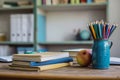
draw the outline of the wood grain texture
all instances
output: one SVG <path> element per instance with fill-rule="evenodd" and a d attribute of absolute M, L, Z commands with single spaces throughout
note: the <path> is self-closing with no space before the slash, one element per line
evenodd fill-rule
<path fill-rule="evenodd" d="M 120 80 L 120 66 L 110 66 L 110 68 L 105 70 L 99 70 L 90 68 L 92 67 L 86 68 L 82 68 L 78 66 L 80 65 L 75 65 L 71 67 L 65 67 L 57 69 L 50 70 L 38 72 L 25 71 L 9 70 L 7 66 L 8 66 L 8 63 L 0 63 L 0 80 L 4 79 L 5 80 L 9 79 L 10 80 L 37 80 L 41 79 L 39 80 L 43 79 L 41 80 L 47 79 L 51 79 L 56 80 L 54 79 L 58 80 L 59 79 L 64 80 L 62 79 L 70 80 L 68 79 L 77 80 L 75 79 L 82 80 Z"/>

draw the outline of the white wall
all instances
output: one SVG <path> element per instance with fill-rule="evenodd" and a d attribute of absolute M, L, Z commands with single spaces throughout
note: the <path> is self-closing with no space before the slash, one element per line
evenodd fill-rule
<path fill-rule="evenodd" d="M 47 35 L 46 39 L 47 37 L 47 41 L 52 41 L 53 43 L 53 41 L 57 42 L 66 41 L 73 41 L 75 38 L 76 32 L 75 34 L 74 29 L 79 30 L 77 29 L 85 30 L 83 29 L 88 29 L 88 23 L 92 22 L 96 20 L 102 20 L 100 19 L 106 20 L 106 13 L 105 9 L 95 10 L 95 9 L 93 10 L 85 10 L 69 11 L 61 11 L 53 12 L 49 12 L 46 14 L 47 18 L 46 27 L 47 25 L 46 29 Z"/>
<path fill-rule="evenodd" d="M 111 49 L 111 56 L 113 56 L 120 57 L 120 8 L 119 10 L 120 6 L 120 0 L 109 0 L 109 9 L 108 13 L 109 11 L 108 15 L 108 19 L 111 24 L 118 24 L 119 25 L 116 29 L 111 36 L 110 40 L 113 41 L 113 45 Z"/>

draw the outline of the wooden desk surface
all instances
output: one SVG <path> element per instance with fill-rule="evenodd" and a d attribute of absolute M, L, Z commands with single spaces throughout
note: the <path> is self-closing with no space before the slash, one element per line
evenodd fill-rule
<path fill-rule="evenodd" d="M 9 64 L 7 63 L 0 63 L 0 80 L 7 80 L 7 79 L 11 80 L 9 79 L 14 80 L 24 80 L 22 79 L 27 80 L 34 80 L 43 79 L 41 80 L 46 79 L 55 79 L 53 80 L 57 79 L 55 80 L 62 79 L 60 80 L 67 79 L 69 80 L 70 79 L 77 80 L 75 79 L 84 80 L 120 80 L 120 66 L 110 66 L 110 68 L 106 70 L 99 70 L 88 68 L 81 68 L 77 65 L 75 65 L 71 67 L 65 67 L 57 69 L 50 70 L 39 72 L 24 71 L 10 70 L 6 67 Z"/>

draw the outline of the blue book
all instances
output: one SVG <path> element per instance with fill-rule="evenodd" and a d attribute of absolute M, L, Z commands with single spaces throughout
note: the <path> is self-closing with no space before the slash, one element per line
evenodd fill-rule
<path fill-rule="evenodd" d="M 51 64 L 64 63 L 73 62 L 73 58 L 69 57 L 64 57 L 66 58 L 60 58 L 47 61 L 40 62 L 36 62 L 24 61 L 13 61 L 12 63 L 13 65 L 17 65 L 30 66 L 42 66 Z"/>
<path fill-rule="evenodd" d="M 87 3 L 92 3 L 94 1 L 90 0 L 87 0 Z"/>
<path fill-rule="evenodd" d="M 20 54 L 24 54 L 25 52 L 25 47 L 17 47 L 17 53 Z"/>

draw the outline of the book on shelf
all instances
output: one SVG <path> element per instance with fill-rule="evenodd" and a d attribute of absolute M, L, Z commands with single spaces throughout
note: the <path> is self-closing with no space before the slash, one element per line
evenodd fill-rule
<path fill-rule="evenodd" d="M 46 5 L 46 0 L 42 0 L 42 4 L 45 5 Z"/>
<path fill-rule="evenodd" d="M 81 0 L 81 3 L 86 3 L 88 1 L 86 0 Z"/>
<path fill-rule="evenodd" d="M 17 21 L 15 13 L 14 15 L 12 15 L 14 14 L 10 15 L 10 41 L 12 42 L 16 41 L 16 28 L 15 30 L 16 27 L 15 26 L 17 25 L 16 21 Z"/>
<path fill-rule="evenodd" d="M 67 66 L 71 66 L 72 64 L 72 62 L 67 62 L 69 63 L 60 63 L 47 65 L 41 66 L 36 66 L 32 67 L 26 66 L 12 65 L 9 65 L 9 68 L 12 69 L 16 70 L 20 70 L 33 71 L 38 71 L 39 72 L 40 71 L 54 69 L 59 68 Z"/>
<path fill-rule="evenodd" d="M 21 14 L 16 14 L 15 17 L 16 17 L 16 21 L 15 21 L 17 26 L 14 26 L 15 30 L 16 30 L 15 33 L 16 31 L 15 35 L 16 33 L 16 40 L 17 42 L 21 42 L 22 41 L 22 37 L 21 30 L 22 32 L 21 28 L 22 24 L 21 19 Z M 15 27 L 16 27 L 17 28 L 15 28 Z"/>
<path fill-rule="evenodd" d="M 24 47 L 20 46 L 22 47 L 17 47 L 17 54 L 28 54 L 29 52 L 29 54 L 34 52 L 34 48 L 32 47 Z"/>
<path fill-rule="evenodd" d="M 14 7 L 25 6 L 32 5 L 34 4 L 30 1 L 25 0 L 27 1 L 20 1 L 22 0 L 18 1 L 4 1 L 2 5 L 2 7 Z"/>
<path fill-rule="evenodd" d="M 40 62 L 26 61 L 17 61 L 13 60 L 12 65 L 17 65 L 30 66 L 40 66 L 53 64 L 62 63 L 72 62 L 74 60 L 70 57 L 66 57 L 64 58 L 60 58 L 46 61 Z"/>
<path fill-rule="evenodd" d="M 80 0 L 76 0 L 76 4 L 80 4 Z"/>
<path fill-rule="evenodd" d="M 75 4 L 75 0 L 71 0 L 70 2 L 73 6 Z"/>
<path fill-rule="evenodd" d="M 87 0 L 87 3 L 93 3 L 93 0 Z"/>
<path fill-rule="evenodd" d="M 7 56 L 13 55 L 12 54 L 14 50 L 14 49 L 7 45 L 0 45 L 0 57 Z"/>
<path fill-rule="evenodd" d="M 23 42 L 27 42 L 28 38 L 27 36 L 28 32 L 27 33 L 29 25 L 28 20 L 29 15 L 27 14 L 23 14 L 21 15 L 22 19 L 22 27 L 21 25 L 22 29 L 22 40 Z"/>
<path fill-rule="evenodd" d="M 59 1 L 60 0 L 52 0 L 52 4 L 55 5 L 61 4 L 59 2 Z"/>
<path fill-rule="evenodd" d="M 13 42 L 33 42 L 34 34 L 34 15 L 32 14 L 11 14 L 10 19 L 10 41 Z"/>
<path fill-rule="evenodd" d="M 20 6 L 26 6 L 34 4 L 30 1 L 26 0 L 24 0 L 24 1 L 20 0 L 21 1 L 17 1 L 17 4 Z"/>
<path fill-rule="evenodd" d="M 94 0 L 95 3 L 102 3 L 107 2 L 107 0 Z"/>
<path fill-rule="evenodd" d="M 27 54 L 14 54 L 13 56 L 13 60 L 17 60 L 30 61 L 34 61 L 38 62 L 45 61 L 53 59 L 64 58 L 65 57 L 69 57 L 69 53 L 67 52 L 44 52 L 42 53 L 41 51 L 41 53 Z"/>
<path fill-rule="evenodd" d="M 37 5 L 37 6 L 41 6 L 42 4 L 42 0 L 36 0 L 37 2 L 36 1 Z"/>
<path fill-rule="evenodd" d="M 46 5 L 51 5 L 52 4 L 52 0 L 46 0 Z"/>
<path fill-rule="evenodd" d="M 59 4 L 68 4 L 69 2 L 69 0 L 59 0 Z"/>
<path fill-rule="evenodd" d="M 27 36 L 28 40 L 26 41 L 31 42 L 35 41 L 34 40 L 34 15 L 32 14 L 28 14 L 28 24 L 27 31 L 28 29 L 27 33 Z"/>
<path fill-rule="evenodd" d="M 18 3 L 14 1 L 5 1 L 4 0 L 3 5 L 6 4 L 4 5 L 9 5 L 13 7 L 17 7 L 18 5 Z"/>

